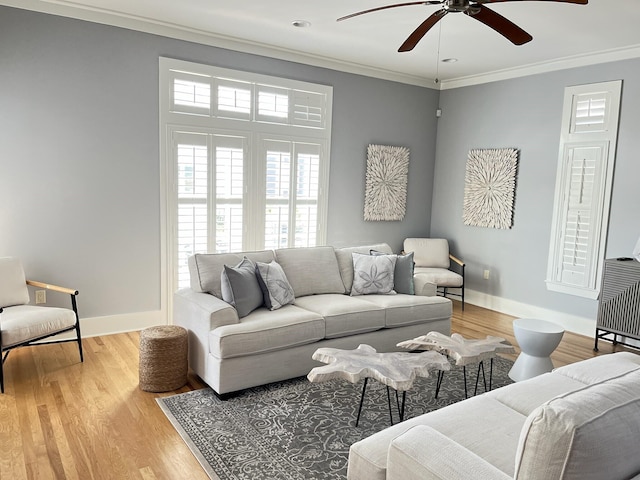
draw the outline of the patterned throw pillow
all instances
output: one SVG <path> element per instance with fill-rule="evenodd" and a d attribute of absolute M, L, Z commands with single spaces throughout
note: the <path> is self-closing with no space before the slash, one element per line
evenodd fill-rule
<path fill-rule="evenodd" d="M 256 309 L 263 305 L 263 295 L 255 274 L 255 264 L 245 256 L 242 261 L 234 267 L 225 266 L 221 274 L 221 285 L 222 299 L 236 308 L 239 318 L 243 318 Z"/>
<path fill-rule="evenodd" d="M 379 255 L 375 256 L 356 253 L 352 253 L 354 272 L 354 277 L 351 295 L 382 294 L 395 294 L 394 287 L 394 272 L 397 259 L 397 255 Z"/>
<path fill-rule="evenodd" d="M 397 260 L 394 272 L 394 290 L 398 293 L 415 295 L 414 280 L 414 253 L 411 252 L 406 254 L 397 255 Z M 385 253 L 374 250 L 370 250 L 370 255 L 385 255 Z"/>
<path fill-rule="evenodd" d="M 264 301 L 265 306 L 271 310 L 275 310 L 285 305 L 294 303 L 295 297 L 293 288 L 289 283 L 283 269 L 277 262 L 273 261 L 269 263 L 256 262 L 256 268 L 255 273 L 263 293 Z"/>

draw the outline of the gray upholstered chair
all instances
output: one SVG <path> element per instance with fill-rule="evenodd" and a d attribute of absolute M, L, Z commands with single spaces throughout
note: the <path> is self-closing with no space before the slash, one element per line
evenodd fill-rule
<path fill-rule="evenodd" d="M 443 296 L 452 295 L 459 297 L 462 303 L 462 310 L 464 310 L 464 277 L 465 263 L 454 256 L 450 254 L 448 240 L 436 238 L 406 238 L 403 246 L 405 253 L 414 252 L 414 277 L 435 284 L 438 290 Z M 451 287 L 458 292 L 450 292 Z"/>
<path fill-rule="evenodd" d="M 66 339 L 54 341 L 53 343 L 76 341 L 78 345 L 81 363 L 83 358 L 80 328 L 76 300 L 77 290 L 57 286 L 34 281 L 26 280 L 21 263 L 18 259 L 8 257 L 0 258 L 0 341 L 2 356 L 0 364 L 0 391 L 4 394 L 4 364 L 11 350 L 24 346 L 30 346 L 39 341 L 69 331 L 76 331 L 76 339 Z M 38 288 L 70 295 L 72 309 L 30 305 L 28 285 Z"/>

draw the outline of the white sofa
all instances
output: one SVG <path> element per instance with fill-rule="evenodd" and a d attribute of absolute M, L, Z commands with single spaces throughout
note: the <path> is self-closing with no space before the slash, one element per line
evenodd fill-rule
<path fill-rule="evenodd" d="M 391 248 L 386 244 L 347 248 L 319 247 L 270 250 L 229 254 L 196 254 L 189 259 L 191 280 L 189 288 L 180 290 L 174 294 L 174 323 L 189 330 L 189 361 L 191 369 L 219 394 L 225 394 L 255 386 L 305 375 L 317 364 L 311 357 L 315 350 L 320 347 L 355 348 L 360 344 L 368 344 L 381 351 L 397 350 L 396 343 L 436 330 L 446 334 L 450 332 L 452 306 L 450 300 L 435 295 L 435 286 L 418 282 L 413 289 L 420 294 L 350 295 L 354 274 L 352 253 L 369 255 L 371 250 L 391 254 Z M 295 294 L 295 302 L 275 310 L 258 308 L 242 318 L 234 307 L 223 300 L 221 275 L 225 267 L 238 265 L 246 257 L 254 262 L 268 263 L 275 261 L 281 266 Z M 410 264 L 413 268 L 412 258 L 405 258 Z"/>
<path fill-rule="evenodd" d="M 552 372 L 501 388 L 408 420 L 377 433 L 351 446 L 348 467 L 348 480 L 421 480 L 436 479 L 459 480 L 509 479 L 544 480 L 569 479 L 618 480 L 640 477 L 640 356 L 626 351 L 597 357 L 559 368 Z"/>

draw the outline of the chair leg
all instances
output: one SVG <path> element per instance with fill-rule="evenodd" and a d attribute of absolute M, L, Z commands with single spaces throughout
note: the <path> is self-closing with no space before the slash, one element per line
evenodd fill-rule
<path fill-rule="evenodd" d="M 3 368 L 4 362 L 2 358 L 0 358 L 0 393 L 4 394 L 4 379 Z"/>
<path fill-rule="evenodd" d="M 464 311 L 465 301 L 465 289 L 463 284 L 461 288 L 462 294 L 461 293 L 462 305 L 462 311 Z"/>
<path fill-rule="evenodd" d="M 80 327 L 80 322 L 77 309 L 77 305 L 75 295 L 71 295 L 71 299 L 72 307 L 76 317 L 76 325 L 75 327 L 77 336 L 77 340 L 79 352 L 81 363 L 83 362 L 83 356 L 82 341 Z"/>

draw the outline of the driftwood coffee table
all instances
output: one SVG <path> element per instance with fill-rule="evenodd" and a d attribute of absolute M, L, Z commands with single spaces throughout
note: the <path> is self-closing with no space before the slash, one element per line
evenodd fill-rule
<path fill-rule="evenodd" d="M 515 353 L 514 348 L 504 338 L 488 336 L 484 339 L 466 339 L 462 335 L 455 333 L 449 336 L 434 331 L 414 339 L 401 342 L 396 346 L 412 350 L 435 351 L 446 355 L 454 361 L 456 365 L 463 367 L 465 398 L 468 398 L 467 386 L 466 365 L 473 363 L 478 363 L 478 368 L 475 385 L 474 396 L 477 392 L 478 383 L 481 371 L 483 378 L 484 388 L 487 392 L 487 386 L 484 365 L 484 360 L 490 360 L 489 391 L 492 386 L 492 380 L 493 360 L 498 353 Z M 443 377 L 443 371 L 439 371 L 435 397 L 437 398 Z"/>
<path fill-rule="evenodd" d="M 428 377 L 430 371 L 435 370 L 441 371 L 450 369 L 450 364 L 447 358 L 435 351 L 426 351 L 418 353 L 398 352 L 378 353 L 372 346 L 361 344 L 356 350 L 346 350 L 326 347 L 320 348 L 311 357 L 328 365 L 313 368 L 307 376 L 310 382 L 323 382 L 336 379 L 345 380 L 355 384 L 364 378 L 364 383 L 355 425 L 357 428 L 369 377 L 374 378 L 387 387 L 387 394 L 391 424 L 393 420 L 389 387 L 393 388 L 396 392 L 396 400 L 400 421 L 403 421 L 406 397 L 406 391 L 412 388 L 415 378 L 419 376 Z M 397 391 L 402 391 L 402 404 L 399 403 Z"/>

